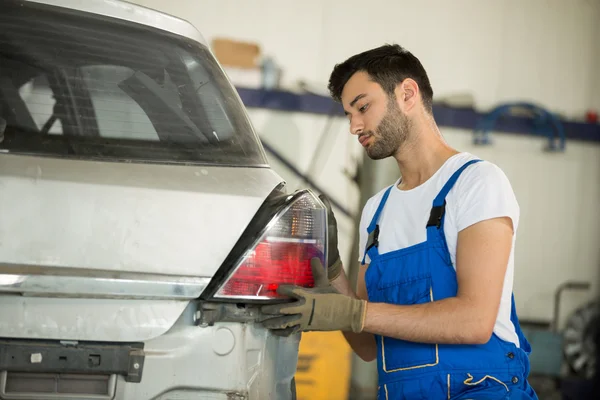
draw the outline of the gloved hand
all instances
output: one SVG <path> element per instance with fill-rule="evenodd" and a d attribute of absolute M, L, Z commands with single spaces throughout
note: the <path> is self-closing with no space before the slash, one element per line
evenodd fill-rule
<path fill-rule="evenodd" d="M 330 282 L 339 276 L 342 270 L 342 264 L 339 253 L 338 246 L 338 235 L 337 222 L 331 207 L 329 200 L 325 195 L 321 194 L 319 197 L 326 207 L 327 211 L 328 225 L 328 243 L 327 247 L 328 259 L 328 278 Z"/>
<path fill-rule="evenodd" d="M 323 267 L 319 258 L 312 258 L 311 265 L 315 282 L 315 287 L 309 288 L 287 285 L 281 285 L 276 292 L 296 299 L 290 303 L 263 306 L 261 310 L 263 314 L 275 316 L 262 320 L 263 326 L 272 330 L 275 335 L 284 336 L 303 331 L 352 331 L 358 333 L 363 330 L 366 311 L 366 301 L 350 297 L 339 293 L 329 282 L 323 272 Z"/>

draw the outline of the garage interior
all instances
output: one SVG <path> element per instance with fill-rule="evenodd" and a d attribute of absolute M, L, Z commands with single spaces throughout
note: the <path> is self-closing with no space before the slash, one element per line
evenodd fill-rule
<path fill-rule="evenodd" d="M 418 56 L 427 70 L 434 89 L 434 115 L 446 140 L 453 146 L 498 164 L 509 176 L 521 208 L 522 228 L 517 239 L 514 294 L 524 331 L 532 344 L 532 383 L 541 399 L 560 399 L 581 381 L 593 376 L 593 352 L 588 331 L 594 320 L 600 268 L 600 128 L 597 117 L 600 105 L 600 2 L 595 0 L 512 0 L 497 2 L 471 0 L 414 2 L 381 0 L 362 2 L 333 0 L 300 2 L 265 0 L 246 2 L 227 0 L 211 2 L 135 0 L 139 4 L 186 19 L 201 30 L 241 96 L 274 169 L 286 179 L 290 190 L 308 186 L 331 197 L 339 228 L 340 254 L 351 278 L 358 265 L 356 229 L 365 200 L 397 178 L 395 161 L 371 162 L 349 130 L 340 106 L 329 99 L 325 84 L 334 65 L 352 54 L 387 43 L 398 43 Z M 303 335 L 296 378 L 298 399 L 372 399 L 377 388 L 376 367 L 354 356 L 340 334 L 308 332 Z M 345 374 L 338 373 L 343 362 Z"/>
<path fill-rule="evenodd" d="M 299 2 L 261 0 L 252 2 L 222 1 L 199 4 L 187 1 L 137 0 L 141 4 L 186 18 L 201 29 L 238 90 L 274 166 L 292 188 L 310 186 L 327 194 L 333 200 L 340 231 L 340 251 L 351 276 L 358 263 L 355 231 L 364 201 L 397 177 L 395 163 L 376 163 L 363 156 L 360 146 L 348 132 L 348 125 L 339 107 L 327 98 L 326 81 L 334 64 L 357 52 L 386 43 L 397 42 L 419 56 L 429 73 L 434 89 L 434 114 L 446 139 L 452 145 L 498 164 L 508 175 L 520 203 L 523 227 L 518 238 L 516 256 L 515 299 L 524 330 L 532 344 L 532 383 L 542 399 L 561 399 L 560 390 L 590 377 L 593 353 L 574 333 L 590 323 L 598 286 L 600 222 L 600 127 L 596 119 L 600 104 L 600 2 L 587 0 L 544 0 L 480 2 L 474 0 L 417 2 L 379 0 L 368 4 L 336 0 Z M 376 390 L 376 367 L 353 356 L 339 333 L 305 333 L 302 340 L 297 376 L 298 399 L 314 399 L 329 386 L 340 391 L 328 399 L 369 399 Z M 333 381 L 326 371 L 339 368 L 340 362 L 347 362 L 346 374 Z M 547 121 L 537 125 L 531 122 L 548 114 L 557 115 L 559 130 Z"/>

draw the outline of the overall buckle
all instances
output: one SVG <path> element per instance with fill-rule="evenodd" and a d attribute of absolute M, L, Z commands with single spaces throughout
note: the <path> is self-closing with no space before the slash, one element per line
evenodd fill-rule
<path fill-rule="evenodd" d="M 444 203 L 440 206 L 436 206 L 432 207 L 430 214 L 430 217 L 427 223 L 426 227 L 435 226 L 439 229 L 441 226 L 441 221 L 443 216 L 445 212 L 446 201 L 444 199 Z"/>
<path fill-rule="evenodd" d="M 378 241 L 379 234 L 380 228 L 379 230 L 379 225 L 377 224 L 374 229 L 371 233 L 370 232 L 368 237 L 366 251 L 373 247 L 378 247 L 379 242 Z"/>

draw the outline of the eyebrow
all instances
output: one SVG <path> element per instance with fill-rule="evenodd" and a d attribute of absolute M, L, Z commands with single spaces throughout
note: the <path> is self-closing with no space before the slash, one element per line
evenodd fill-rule
<path fill-rule="evenodd" d="M 350 107 L 353 107 L 357 101 L 365 97 L 367 95 L 363 93 L 364 94 L 360 94 L 357 96 L 349 103 Z"/>
<path fill-rule="evenodd" d="M 349 103 L 350 108 L 351 107 L 353 107 L 356 103 L 359 100 L 367 96 L 365 95 L 367 94 L 363 93 L 358 95 Z M 344 110 L 344 114 L 347 115 L 349 114 L 348 111 Z"/>

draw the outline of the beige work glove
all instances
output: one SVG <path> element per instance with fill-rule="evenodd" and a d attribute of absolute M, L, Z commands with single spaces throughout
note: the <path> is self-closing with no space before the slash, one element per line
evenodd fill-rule
<path fill-rule="evenodd" d="M 278 288 L 277 293 L 291 297 L 295 300 L 288 303 L 262 306 L 261 311 L 265 316 L 261 321 L 263 326 L 273 331 L 275 335 L 286 336 L 303 331 L 352 331 L 358 333 L 363 330 L 366 311 L 366 301 L 350 297 L 339 293 L 335 288 L 331 286 L 324 274 L 322 263 L 318 258 L 311 259 L 311 265 L 315 282 L 315 287 L 309 288 L 287 285 L 283 285 Z"/>
<path fill-rule="evenodd" d="M 327 211 L 328 227 L 328 243 L 327 247 L 328 259 L 328 278 L 330 282 L 337 278 L 340 274 L 342 270 L 342 264 L 338 248 L 338 235 L 337 222 L 329 200 L 326 196 L 322 194 L 319 197 L 326 207 Z"/>

